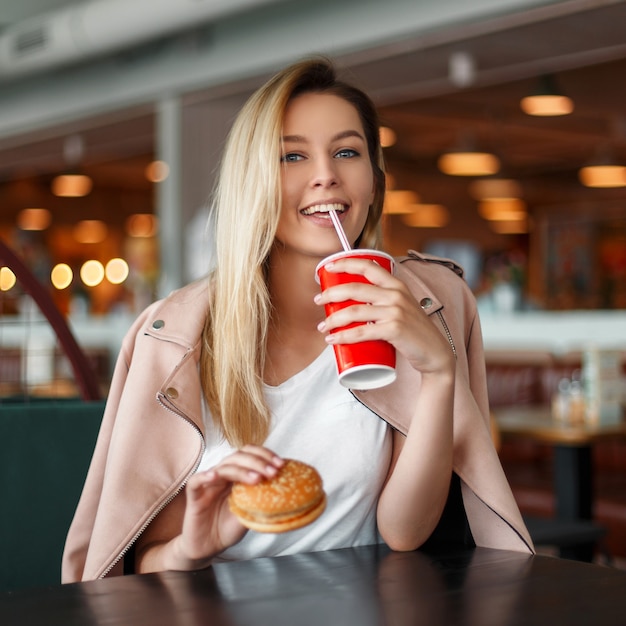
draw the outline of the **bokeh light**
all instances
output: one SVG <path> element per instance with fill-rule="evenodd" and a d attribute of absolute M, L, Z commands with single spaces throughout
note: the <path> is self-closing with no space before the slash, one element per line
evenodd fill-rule
<path fill-rule="evenodd" d="M 166 162 L 159 160 L 155 160 L 150 163 L 145 169 L 145 175 L 147 179 L 151 182 L 156 183 L 161 182 L 167 178 L 170 170 L 169 166 Z"/>
<path fill-rule="evenodd" d="M 129 272 L 129 268 L 128 264 L 124 259 L 118 258 L 112 258 L 106 265 L 105 270 L 105 274 L 108 281 L 113 284 L 120 284 L 124 282 L 128 276 Z"/>
<path fill-rule="evenodd" d="M 104 267 L 101 262 L 94 260 L 88 260 L 81 266 L 80 273 L 81 279 L 86 286 L 93 287 L 101 283 L 105 275 Z"/>
<path fill-rule="evenodd" d="M 55 177 L 52 182 L 52 191 L 54 195 L 61 197 L 83 197 L 91 192 L 93 184 L 91 178 L 85 175 L 77 174 L 67 174 Z"/>
<path fill-rule="evenodd" d="M 51 215 L 50 211 L 44 208 L 25 208 L 18 213 L 17 220 L 17 225 L 21 230 L 32 231 L 41 231 L 47 229 L 51 222 Z"/>
<path fill-rule="evenodd" d="M 16 276 L 10 268 L 4 266 L 0 268 L 0 291 L 8 291 L 15 285 L 16 281 Z"/>
<path fill-rule="evenodd" d="M 158 231 L 158 220 L 155 215 L 147 213 L 139 213 L 129 216 L 126 222 L 126 231 L 130 237 L 141 237 L 145 238 L 155 236 Z"/>
<path fill-rule="evenodd" d="M 75 240 L 80 243 L 88 243 L 86 244 L 100 243 L 106 239 L 108 232 L 108 228 L 105 222 L 98 220 L 82 220 L 76 224 L 73 230 L 73 235 Z"/>
<path fill-rule="evenodd" d="M 64 263 L 60 263 L 55 265 L 51 272 L 51 281 L 54 287 L 59 290 L 62 290 L 66 288 L 72 283 L 73 277 L 73 272 L 69 265 Z"/>

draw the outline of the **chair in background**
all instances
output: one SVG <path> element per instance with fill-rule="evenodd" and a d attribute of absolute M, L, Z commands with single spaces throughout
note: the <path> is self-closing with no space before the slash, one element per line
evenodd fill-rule
<path fill-rule="evenodd" d="M 104 401 L 85 402 L 79 399 L 33 399 L 29 401 L 1 402 L 0 407 L 0 491 L 3 501 L 0 523 L 0 590 L 59 584 L 61 560 L 65 539 L 80 495 L 94 447 L 104 408 Z"/>

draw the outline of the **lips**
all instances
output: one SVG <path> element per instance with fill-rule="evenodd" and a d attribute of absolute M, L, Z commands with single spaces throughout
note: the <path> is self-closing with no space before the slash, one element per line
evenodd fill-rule
<path fill-rule="evenodd" d="M 338 213 L 342 213 L 347 210 L 347 206 L 343 204 L 339 203 L 325 203 L 323 204 L 313 205 L 301 210 L 301 214 L 306 215 L 317 215 L 324 214 L 328 215 L 328 214 L 332 209 Z"/>

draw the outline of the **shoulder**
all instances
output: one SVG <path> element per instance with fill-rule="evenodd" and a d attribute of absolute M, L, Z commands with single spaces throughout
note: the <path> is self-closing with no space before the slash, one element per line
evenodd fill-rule
<path fill-rule="evenodd" d="M 173 341 L 187 345 L 193 345 L 197 342 L 205 323 L 209 304 L 209 288 L 207 279 L 202 279 L 174 291 L 165 297 L 152 303 L 138 315 L 127 336 L 129 340 L 138 336 L 148 336 Z"/>
<path fill-rule="evenodd" d="M 400 257 L 396 257 L 396 275 L 409 284 L 414 283 L 421 284 L 433 292 L 441 299 L 445 299 L 446 294 L 454 294 L 456 299 L 461 294 L 465 295 L 472 292 L 465 281 L 463 268 L 453 260 L 426 254 L 409 249 L 407 255 Z"/>
<path fill-rule="evenodd" d="M 425 273 L 432 273 L 454 281 L 458 278 L 464 278 L 464 271 L 462 267 L 452 259 L 430 255 L 410 249 L 405 256 L 395 258 L 396 262 L 402 264 L 408 270 L 418 274 Z M 453 279 L 452 274 L 448 275 L 445 269 L 449 270 L 457 277 Z"/>
<path fill-rule="evenodd" d="M 447 315 L 451 315 L 453 310 L 457 315 L 473 317 L 475 313 L 475 296 L 464 278 L 463 268 L 457 263 L 451 259 L 424 254 L 410 249 L 406 255 L 396 258 L 397 267 L 396 275 L 407 284 L 413 293 L 419 298 L 425 290 L 431 291 L 433 301 L 438 303 L 447 311 Z"/>

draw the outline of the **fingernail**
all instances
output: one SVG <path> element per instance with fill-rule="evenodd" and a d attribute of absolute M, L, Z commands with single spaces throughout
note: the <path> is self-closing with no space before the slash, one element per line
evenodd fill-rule
<path fill-rule="evenodd" d="M 317 326 L 318 331 L 324 331 L 324 330 L 326 327 L 326 323 L 325 321 L 321 321 Z"/>
<path fill-rule="evenodd" d="M 321 299 L 321 294 L 316 294 L 314 298 L 314 302 L 318 304 L 320 303 Z"/>

